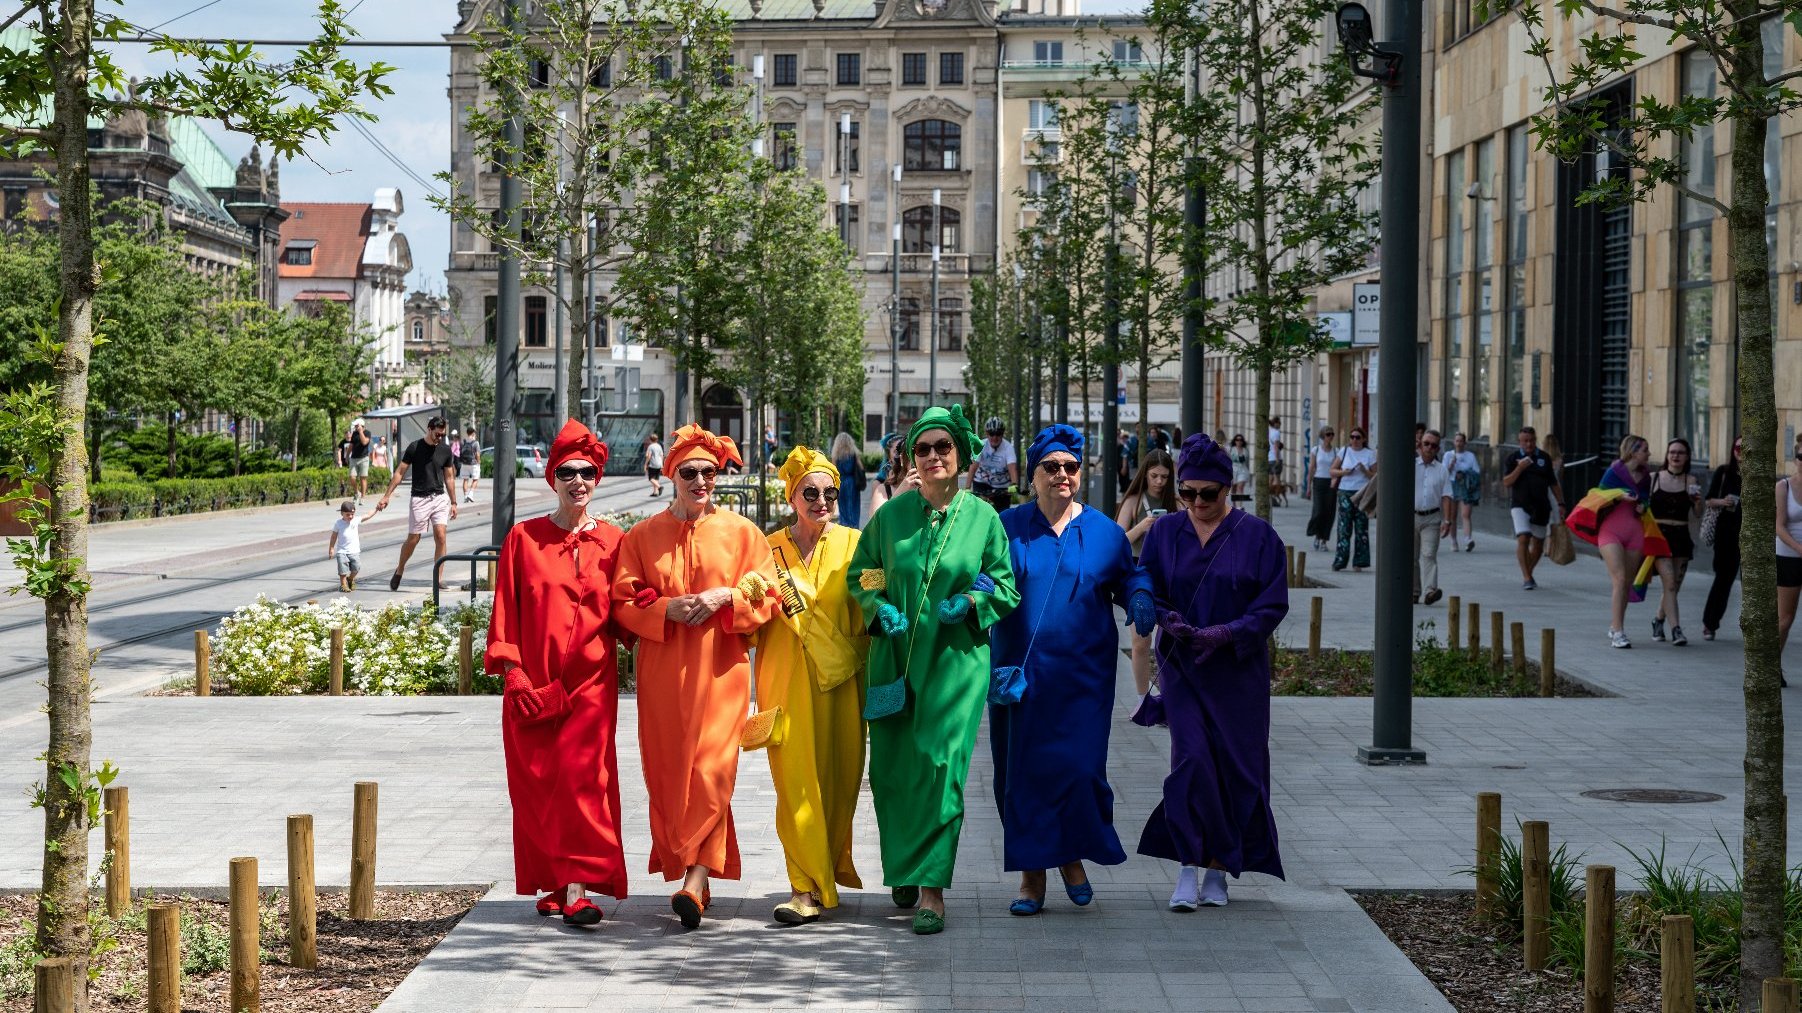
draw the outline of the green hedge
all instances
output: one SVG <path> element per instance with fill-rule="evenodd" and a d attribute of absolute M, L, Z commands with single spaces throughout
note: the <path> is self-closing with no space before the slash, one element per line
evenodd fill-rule
<path fill-rule="evenodd" d="M 165 479 L 152 482 L 100 482 L 90 487 L 90 521 L 97 522 L 211 512 L 239 508 L 342 499 L 353 495 L 354 483 L 346 470 L 334 468 L 248 475 L 214 479 Z M 372 496 L 385 488 L 391 475 L 387 469 L 371 468 L 366 487 Z"/>

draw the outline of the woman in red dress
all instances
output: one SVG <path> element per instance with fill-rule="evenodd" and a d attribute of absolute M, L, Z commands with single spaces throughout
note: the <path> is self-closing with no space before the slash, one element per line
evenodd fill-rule
<path fill-rule="evenodd" d="M 567 422 L 551 449 L 546 476 L 559 497 L 555 513 L 517 523 L 504 540 L 496 570 L 496 591 L 484 669 L 504 678 L 502 725 L 513 819 L 517 892 L 543 895 L 535 905 L 542 916 L 561 915 L 565 923 L 587 926 L 602 921 L 602 911 L 585 894 L 590 890 L 622 900 L 627 896 L 615 743 L 618 696 L 616 641 L 611 619 L 611 587 L 622 531 L 588 516 L 587 508 L 608 456 L 608 448 L 578 421 Z"/>

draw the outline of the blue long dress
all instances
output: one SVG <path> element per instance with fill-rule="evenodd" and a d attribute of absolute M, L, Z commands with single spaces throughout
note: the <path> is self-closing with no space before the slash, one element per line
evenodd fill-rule
<path fill-rule="evenodd" d="M 861 461 L 855 457 L 843 457 L 834 461 L 834 466 L 839 469 L 841 494 L 838 503 L 838 520 L 841 525 L 852 528 L 861 528 L 861 508 L 865 482 Z"/>
<path fill-rule="evenodd" d="M 1149 578 L 1135 563 L 1123 530 L 1098 510 L 1084 509 L 1057 536 L 1035 502 L 1027 502 L 1000 514 L 1022 603 L 991 629 L 992 664 L 1025 666 L 1028 688 L 1018 704 L 990 707 L 990 734 L 996 799 L 1004 830 L 1004 868 L 1010 871 L 1049 869 L 1080 860 L 1106 865 L 1121 864 L 1127 859 L 1113 824 L 1113 794 L 1105 776 L 1121 630 L 1111 606 L 1125 606 L 1134 590 L 1150 590 Z"/>
<path fill-rule="evenodd" d="M 1232 631 L 1231 641 L 1197 664 L 1192 652 L 1159 631 L 1155 651 L 1161 691 L 1171 736 L 1171 771 L 1163 786 L 1163 798 L 1146 823 L 1137 852 L 1204 868 L 1215 863 L 1236 877 L 1248 871 L 1283 877 L 1270 795 L 1270 637 L 1288 610 L 1285 555 L 1281 539 L 1267 523 L 1244 511 L 1233 510 L 1203 546 L 1186 511 L 1160 517 L 1147 532 L 1141 555 L 1160 608 L 1174 609 L 1197 629 L 1226 624 Z"/>

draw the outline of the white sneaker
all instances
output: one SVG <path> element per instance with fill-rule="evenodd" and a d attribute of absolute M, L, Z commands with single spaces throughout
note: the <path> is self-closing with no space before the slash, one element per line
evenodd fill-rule
<path fill-rule="evenodd" d="M 1228 904 L 1227 881 L 1225 872 L 1217 869 L 1208 869 L 1204 876 L 1200 892 L 1200 902 L 1202 906 L 1217 907 L 1224 907 Z"/>
<path fill-rule="evenodd" d="M 1180 872 L 1176 887 L 1169 901 L 1169 910 L 1177 912 L 1194 912 L 1200 905 L 1197 869 L 1191 866 L 1183 866 Z"/>
<path fill-rule="evenodd" d="M 1610 642 L 1611 648 L 1624 649 L 1631 648 L 1631 644 L 1623 630 L 1609 630 Z"/>

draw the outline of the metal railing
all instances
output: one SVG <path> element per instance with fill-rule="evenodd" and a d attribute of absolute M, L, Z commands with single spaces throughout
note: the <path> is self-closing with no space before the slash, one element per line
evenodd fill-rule
<path fill-rule="evenodd" d="M 442 572 L 446 563 L 467 561 L 470 565 L 470 577 L 468 586 L 470 601 L 477 600 L 480 585 L 478 579 L 478 567 L 481 562 L 498 562 L 499 545 L 487 545 L 468 553 L 449 553 L 435 560 L 433 567 L 432 594 L 433 605 L 435 610 L 439 609 L 441 592 L 443 588 Z"/>

